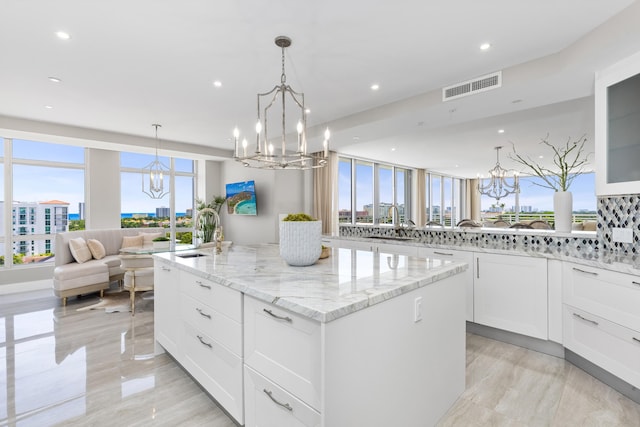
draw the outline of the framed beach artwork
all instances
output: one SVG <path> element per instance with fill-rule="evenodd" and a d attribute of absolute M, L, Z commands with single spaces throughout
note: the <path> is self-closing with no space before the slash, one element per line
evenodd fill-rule
<path fill-rule="evenodd" d="M 257 215 L 256 201 L 255 184 L 253 180 L 226 184 L 226 197 L 228 214 L 239 215 Z"/>

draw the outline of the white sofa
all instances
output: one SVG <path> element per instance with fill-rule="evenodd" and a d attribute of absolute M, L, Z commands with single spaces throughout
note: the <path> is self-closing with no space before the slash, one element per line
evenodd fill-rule
<path fill-rule="evenodd" d="M 56 234 L 55 241 L 55 265 L 53 283 L 54 294 L 63 299 L 63 305 L 66 305 L 67 297 L 100 291 L 108 288 L 111 282 L 123 279 L 124 271 L 121 267 L 119 254 L 124 236 L 136 236 L 145 233 L 150 245 L 151 234 L 164 236 L 167 230 L 163 228 L 126 228 L 120 229 L 85 230 L 60 233 Z M 76 262 L 69 247 L 69 240 L 81 237 L 86 241 L 92 239 L 100 241 L 104 247 L 107 256 L 100 259 L 93 259 L 80 263 Z M 153 267 L 153 261 L 151 257 L 148 258 L 149 267 Z"/>

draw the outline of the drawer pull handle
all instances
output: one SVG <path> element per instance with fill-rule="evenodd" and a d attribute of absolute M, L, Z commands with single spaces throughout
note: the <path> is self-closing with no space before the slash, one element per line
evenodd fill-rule
<path fill-rule="evenodd" d="M 640 339 L 635 337 L 632 337 L 633 340 L 639 343 L 640 343 Z"/>
<path fill-rule="evenodd" d="M 211 319 L 211 315 L 203 312 L 202 309 L 198 308 L 196 308 L 196 310 L 200 315 L 209 319 Z"/>
<path fill-rule="evenodd" d="M 596 326 L 600 325 L 599 324 L 599 323 L 595 321 L 584 317 L 579 314 L 575 313 L 573 313 L 574 316 L 582 320 L 586 321 L 595 325 Z"/>
<path fill-rule="evenodd" d="M 639 286 L 640 286 L 640 282 L 634 281 L 632 281 L 632 284 Z"/>
<path fill-rule="evenodd" d="M 284 403 L 280 402 L 273 397 L 272 392 L 267 390 L 268 389 L 263 389 L 263 391 L 273 402 L 289 411 L 293 411 L 293 409 L 288 403 Z"/>
<path fill-rule="evenodd" d="M 267 309 L 263 309 L 264 312 L 277 319 L 286 321 L 291 323 L 292 321 L 292 319 L 290 317 L 286 316 L 281 316 L 274 314 L 271 310 Z"/>
<path fill-rule="evenodd" d="M 211 288 L 211 286 L 205 284 L 200 281 L 196 281 L 196 282 L 200 287 L 205 288 L 210 290 Z"/>
<path fill-rule="evenodd" d="M 171 269 L 165 266 L 163 266 L 160 268 L 164 271 L 168 271 L 167 272 L 171 271 Z"/>
<path fill-rule="evenodd" d="M 202 344 L 210 348 L 212 348 L 212 344 L 205 341 L 203 339 L 200 335 L 197 335 L 197 337 Z"/>
<path fill-rule="evenodd" d="M 453 254 L 451 253 L 446 253 L 442 252 L 434 251 L 434 254 L 448 256 L 453 256 Z"/>
<path fill-rule="evenodd" d="M 573 267 L 573 270 L 581 273 L 588 274 L 594 276 L 598 276 L 598 274 L 599 273 L 595 272 L 588 271 Z"/>

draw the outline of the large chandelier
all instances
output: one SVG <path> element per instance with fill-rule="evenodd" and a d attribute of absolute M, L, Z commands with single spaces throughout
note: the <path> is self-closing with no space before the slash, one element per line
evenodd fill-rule
<path fill-rule="evenodd" d="M 495 147 L 497 160 L 495 167 L 489 170 L 489 181 L 486 185 L 482 185 L 483 179 L 479 175 L 478 180 L 478 190 L 480 194 L 495 198 L 498 203 L 500 199 L 512 194 L 519 192 L 519 182 L 517 173 L 513 173 L 513 182 L 510 184 L 507 180 L 508 171 L 500 166 L 499 157 L 499 152 L 502 147 L 500 146 Z"/>
<path fill-rule="evenodd" d="M 246 137 L 239 143 L 240 132 L 236 127 L 233 132 L 234 140 L 234 159 L 247 167 L 266 169 L 308 169 L 324 167 L 327 163 L 328 156 L 330 133 L 327 128 L 324 134 L 323 152 L 313 155 L 307 153 L 306 122 L 306 111 L 304 99 L 304 93 L 295 91 L 286 83 L 285 64 L 285 49 L 291 45 L 291 38 L 284 36 L 280 36 L 275 38 L 275 44 L 282 49 L 282 70 L 280 83 L 268 92 L 257 94 L 257 122 L 255 127 L 256 135 L 255 151 L 250 154 Z M 287 149 L 286 135 L 288 130 L 287 111 L 286 106 L 293 107 L 289 116 L 293 116 L 298 120 L 295 129 L 297 135 L 295 147 Z M 269 141 L 268 130 L 268 117 L 270 112 L 273 116 L 281 115 L 281 136 L 274 141 Z M 263 103 L 264 109 L 261 110 L 261 101 L 264 97 L 267 101 Z M 293 126 L 289 131 L 293 134 Z M 280 147 L 273 145 L 279 143 Z"/>
<path fill-rule="evenodd" d="M 155 159 L 143 168 L 142 177 L 142 191 L 153 199 L 160 199 L 170 192 L 167 188 L 165 192 L 165 180 L 169 175 L 170 169 L 159 160 L 158 153 L 159 142 L 158 135 L 158 128 L 162 126 L 158 124 L 151 125 L 155 128 L 155 138 L 156 142 L 155 153 Z"/>

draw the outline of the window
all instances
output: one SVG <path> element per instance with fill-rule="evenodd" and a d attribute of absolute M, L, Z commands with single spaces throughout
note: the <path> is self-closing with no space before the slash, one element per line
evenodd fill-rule
<path fill-rule="evenodd" d="M 389 165 L 348 158 L 340 158 L 338 172 L 338 194 L 339 203 L 338 207 L 340 223 L 355 223 L 372 224 L 376 223 L 391 224 L 405 223 L 411 218 L 411 170 Z"/>
<path fill-rule="evenodd" d="M 69 216 L 78 212 L 80 204 L 84 202 L 84 148 L 43 142 L 14 139 L 4 141 L 7 145 L 5 152 L 13 157 L 12 179 L 13 199 L 12 203 L 13 235 L 12 249 L 15 255 L 11 263 L 27 265 L 53 262 L 51 234 L 67 231 L 69 223 Z M 4 260 L 7 265 L 9 260 Z"/>
<path fill-rule="evenodd" d="M 339 158 L 338 169 L 338 179 L 339 197 L 338 201 L 339 221 L 341 223 L 353 223 L 352 193 L 352 164 L 351 159 Z"/>
<path fill-rule="evenodd" d="M 356 223 L 373 223 L 373 216 L 374 212 L 373 205 L 373 163 L 356 160 L 355 185 L 355 197 Z"/>
<path fill-rule="evenodd" d="M 172 211 L 176 219 L 176 228 L 184 226 L 191 230 L 191 217 L 193 209 L 195 173 L 194 161 L 188 159 L 159 157 L 160 162 L 174 169 L 164 184 L 170 186 L 173 179 L 174 189 L 175 206 L 170 206 L 171 197 L 169 193 L 160 199 L 153 199 L 142 193 L 143 168 L 155 159 L 155 155 L 122 152 L 120 156 L 121 170 L 121 227 L 126 228 L 133 228 L 143 226 L 155 227 L 160 226 L 167 228 L 170 226 L 170 218 Z"/>
<path fill-rule="evenodd" d="M 427 221 L 448 226 L 456 226 L 458 222 L 462 219 L 461 216 L 465 209 L 464 199 L 465 197 L 463 184 L 464 180 L 459 178 L 431 173 L 427 173 L 425 186 L 426 188 L 425 200 L 427 201 Z"/>

